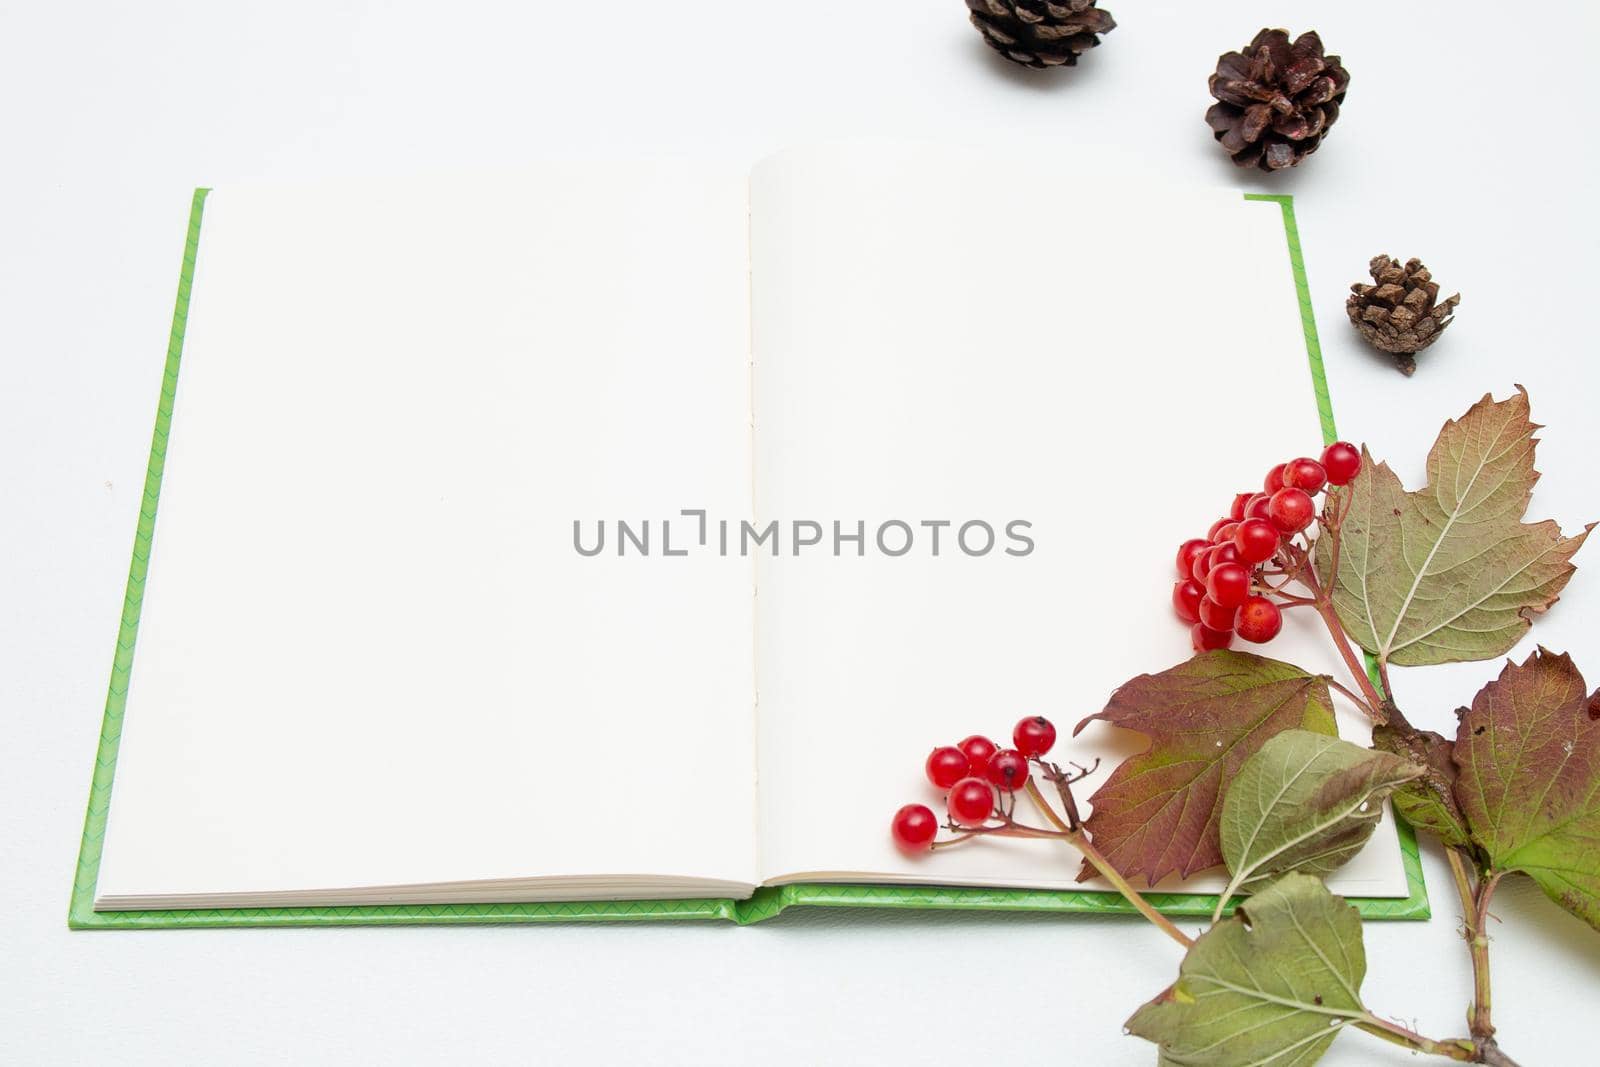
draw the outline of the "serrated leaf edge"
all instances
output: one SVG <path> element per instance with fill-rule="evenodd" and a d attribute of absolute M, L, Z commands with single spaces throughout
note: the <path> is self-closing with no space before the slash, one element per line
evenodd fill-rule
<path fill-rule="evenodd" d="M 1501 401 L 1488 391 L 1460 416 L 1446 420 L 1429 451 L 1429 477 L 1422 487 L 1412 491 L 1386 462 L 1377 461 L 1366 446 L 1362 446 L 1363 472 L 1386 475 L 1406 499 L 1427 493 L 1447 519 L 1433 539 L 1426 558 L 1415 571 L 1386 636 L 1379 636 L 1369 583 L 1371 539 L 1366 542 L 1368 554 L 1360 566 L 1359 610 L 1371 643 L 1347 623 L 1353 638 L 1382 663 L 1406 665 L 1405 652 L 1423 644 L 1506 590 L 1507 586 L 1531 568 L 1549 560 L 1554 553 L 1562 556 L 1568 569 L 1547 602 L 1525 605 L 1516 612 L 1527 630 L 1535 618 L 1555 604 L 1575 565 L 1571 560 L 1597 524 L 1590 523 L 1570 538 L 1554 520 L 1527 521 L 1526 514 L 1533 486 L 1542 475 L 1529 463 L 1530 482 L 1515 524 L 1519 530 L 1540 530 L 1550 536 L 1550 543 L 1495 587 L 1451 616 L 1418 633 L 1407 635 L 1404 644 L 1395 644 L 1434 560 L 1458 520 L 1466 513 L 1471 490 L 1484 471 L 1519 447 L 1535 448 L 1539 442 L 1536 434 L 1545 426 L 1532 421 L 1530 399 L 1524 385 L 1515 384 L 1515 393 Z M 1493 433 L 1497 443 L 1519 420 L 1527 426 L 1492 454 L 1479 460 L 1464 490 L 1457 487 L 1454 507 L 1446 510 L 1439 498 L 1431 467 L 1443 437 L 1483 405 L 1493 408 L 1508 404 L 1513 408 Z M 1342 579 L 1342 571 L 1325 576 L 1335 590 L 1344 585 L 1354 595 L 1356 590 Z M 1447 658 L 1436 662 L 1472 661 L 1495 658 L 1481 655 L 1463 660 Z M 1376 491 L 1368 488 L 1368 505 L 1376 504 Z M 1364 516 L 1369 528 L 1374 522 L 1370 509 Z M 1317 553 L 1318 571 L 1325 560 Z"/>
<path fill-rule="evenodd" d="M 1330 731 L 1326 736 L 1337 737 L 1334 707 L 1329 686 L 1330 676 L 1306 671 L 1297 665 L 1255 653 L 1232 650 L 1203 652 L 1162 671 L 1142 674 L 1116 687 L 1105 708 L 1080 720 L 1074 728 L 1072 736 L 1076 737 L 1094 720 L 1141 735 L 1146 744 L 1137 751 L 1130 753 L 1089 799 L 1094 806 L 1126 763 L 1151 755 L 1157 744 L 1157 737 L 1147 729 L 1117 721 L 1111 710 L 1123 693 L 1136 683 L 1155 680 L 1193 665 L 1198 660 L 1220 661 L 1224 659 L 1239 660 L 1241 670 L 1265 664 L 1289 669 L 1294 674 L 1251 687 L 1256 690 L 1269 685 L 1292 685 L 1311 704 L 1313 694 L 1322 698 L 1313 702 L 1326 710 Z M 1181 863 L 1173 863 L 1170 868 L 1152 872 L 1140 867 L 1123 870 L 1127 876 L 1143 874 L 1149 887 L 1155 887 L 1166 874 L 1176 872 L 1182 879 L 1222 864 L 1220 842 L 1217 847 L 1218 860 L 1202 865 L 1197 862 L 1198 847 L 1191 849 Z M 1167 812 L 1180 793 L 1186 806 L 1191 798 L 1185 792 L 1219 762 L 1213 757 L 1202 770 L 1171 791 L 1173 795 L 1162 801 L 1159 809 L 1147 822 Z M 1292 694 L 1280 700 L 1271 711 L 1241 736 L 1230 741 L 1223 750 L 1224 757 L 1235 750 L 1281 710 L 1291 705 Z M 1085 859 L 1078 876 L 1080 882 L 1096 877 L 1099 872 L 1093 864 Z M 1213 827 L 1220 816 L 1224 791 L 1219 788 L 1219 795 L 1208 822 Z M 1320 732 L 1303 725 L 1296 728 L 1315 733 Z M 1092 813 L 1088 825 L 1093 834 L 1094 817 Z"/>
<path fill-rule="evenodd" d="M 1444 544 L 1456 522 L 1464 512 L 1473 488 L 1484 471 L 1515 448 L 1536 441 L 1535 435 L 1540 427 L 1530 421 L 1527 391 L 1518 384 L 1517 389 L 1523 403 L 1509 414 L 1495 434 L 1496 441 L 1513 422 L 1520 418 L 1528 424 L 1528 432 L 1514 436 L 1511 443 L 1500 451 L 1483 457 L 1472 474 L 1465 488 L 1456 490 L 1457 501 L 1454 508 L 1448 512 L 1444 526 L 1433 536 L 1433 543 L 1427 556 L 1416 570 L 1410 587 L 1395 614 L 1395 620 L 1387 637 L 1381 641 L 1381 653 L 1386 658 L 1392 651 L 1395 638 L 1440 547 Z M 1465 414 L 1462 418 L 1447 420 L 1436 440 L 1441 440 L 1452 425 L 1457 425 L 1465 419 Z M 1492 393 L 1488 393 L 1472 407 L 1488 402 L 1491 406 L 1501 402 L 1494 401 Z M 1536 470 L 1532 473 L 1536 481 L 1539 474 Z M 1433 494 L 1436 501 L 1439 495 L 1436 490 Z M 1556 540 L 1560 543 L 1559 527 Z M 1415 644 L 1421 636 L 1409 643 Z M 1526 501 L 1522 511 L 1526 514 Z M 1426 488 L 1437 489 L 1430 484 Z M 1406 491 L 1401 481 L 1402 491 Z"/>
<path fill-rule="evenodd" d="M 1264 865 L 1298 845 L 1350 818 L 1382 820 L 1382 801 L 1372 803 L 1373 795 L 1386 790 L 1392 791 L 1400 785 L 1424 776 L 1425 768 L 1412 764 L 1404 763 L 1411 773 L 1374 783 L 1368 790 L 1352 796 L 1348 805 L 1296 837 L 1287 841 L 1237 872 L 1230 872 L 1230 881 L 1221 893 L 1213 917 L 1213 922 L 1218 920 L 1233 896 L 1243 887 L 1262 878 L 1280 876 L 1291 872 L 1278 872 L 1257 876 Z M 1312 767 L 1314 759 L 1300 769 L 1280 790 L 1272 803 L 1278 802 L 1291 786 Z M 1333 743 L 1321 751 L 1325 752 L 1334 745 L 1344 743 L 1339 738 L 1313 734 L 1319 739 Z M 1252 843 L 1267 821 L 1262 818 L 1252 835 Z M 1336 848 L 1309 858 L 1332 854 L 1341 850 Z M 1371 814 L 1360 812 L 1363 804 L 1371 807 Z M 1285 731 L 1271 740 L 1285 736 L 1294 731 Z M 1259 750 L 1251 759 L 1261 756 Z M 1270 804 L 1265 811 L 1272 811 Z"/>
<path fill-rule="evenodd" d="M 1197 982 L 1218 991 L 1234 993 L 1261 1004 L 1270 1004 L 1293 1011 L 1328 1018 L 1326 1029 L 1309 1034 L 1261 1059 L 1250 1061 L 1239 1067 L 1258 1067 L 1281 1062 L 1284 1055 L 1331 1038 L 1345 1028 L 1372 1019 L 1359 991 L 1359 978 L 1354 986 L 1316 942 L 1291 905 L 1283 910 L 1299 936 L 1354 1002 L 1356 1008 L 1342 1008 L 1275 995 L 1257 987 L 1241 986 L 1208 973 L 1184 973 L 1182 968 L 1187 966 L 1199 942 L 1186 955 L 1178 980 L 1136 1012 L 1124 1025 L 1124 1033 L 1131 1033 L 1140 1015 L 1159 1004 L 1174 1001 L 1196 1004 L 1211 992 L 1194 989 Z M 1274 889 L 1292 882 L 1315 883 L 1336 906 L 1349 906 L 1345 899 L 1329 892 L 1323 880 L 1311 875 L 1290 872 L 1274 882 Z M 1241 924 L 1248 934 L 1254 924 L 1246 903 L 1224 922 Z M 1141 1035 L 1157 1043 L 1161 1064 L 1181 1065 L 1184 1061 L 1175 1058 L 1165 1045 L 1146 1034 Z M 1220 933 L 1221 924 L 1216 924 L 1201 939 Z"/>

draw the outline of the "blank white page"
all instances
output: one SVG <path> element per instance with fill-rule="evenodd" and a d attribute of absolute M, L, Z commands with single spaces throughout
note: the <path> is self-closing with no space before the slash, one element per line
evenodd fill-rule
<path fill-rule="evenodd" d="M 918 800 L 942 812 L 942 798 L 921 776 L 927 751 L 979 731 L 1007 744 L 1011 725 L 1027 714 L 1049 715 L 1065 737 L 1125 680 L 1187 659 L 1189 635 L 1170 612 L 1174 554 L 1277 461 L 1320 450 L 1320 430 L 1279 206 L 1243 200 L 1238 192 L 1175 192 L 1068 158 L 1013 159 L 857 148 L 789 154 L 757 167 L 752 182 L 757 517 L 822 523 L 825 545 L 760 559 L 757 629 L 763 870 L 768 879 L 876 876 L 939 883 L 1060 887 L 1074 884 L 1079 858 L 1052 842 L 995 840 L 912 860 L 893 850 L 887 825 L 898 806 Z M 1357 896 L 1406 894 L 1391 819 L 1372 845 L 1331 883 Z M 910 524 L 918 540 L 905 556 L 832 554 L 832 521 Z M 1058 758 L 1108 758 L 1079 794 L 1084 799 L 1139 738 L 1101 726 L 1058 748 Z M 1299 620 L 1262 652 L 1331 674 L 1342 670 L 1327 644 Z M 957 526 L 975 519 L 992 524 L 1000 542 L 989 555 L 967 557 L 953 541 Z M 1005 523 L 1030 521 L 1031 555 L 1006 556 Z M 949 521 L 936 558 L 922 522 Z M 1346 719 L 1345 735 L 1362 740 L 1363 724 Z M 1188 888 L 1215 890 L 1217 879 L 1195 879 Z"/>
<path fill-rule="evenodd" d="M 733 516 L 750 512 L 746 176 L 664 165 L 545 167 L 530 175 L 299 189 L 217 189 L 208 200 L 99 894 L 272 891 L 544 876 L 625 874 L 755 881 L 749 561 L 661 557 L 659 519 L 695 505 Z M 604 554 L 586 559 L 574 551 L 572 523 L 623 518 L 657 524 L 651 556 L 616 556 L 614 528 Z"/>

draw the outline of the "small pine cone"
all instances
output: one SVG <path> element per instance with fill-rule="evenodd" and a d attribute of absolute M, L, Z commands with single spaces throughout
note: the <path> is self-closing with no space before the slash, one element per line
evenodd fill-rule
<path fill-rule="evenodd" d="M 972 22 L 979 30 L 988 44 L 1013 62 L 1035 69 L 1076 65 L 1079 55 L 1100 43 L 1098 35 L 1116 28 L 1111 14 L 1096 7 L 1097 0 L 966 0 Z"/>
<path fill-rule="evenodd" d="M 1412 258 L 1403 265 L 1387 255 L 1380 255 L 1370 260 L 1369 269 L 1375 284 L 1355 283 L 1347 303 L 1347 312 L 1351 321 L 1369 343 L 1393 355 L 1398 368 L 1408 376 L 1415 372 L 1414 354 L 1430 346 L 1453 320 L 1453 313 L 1460 300 L 1459 293 L 1439 303 L 1439 286 L 1419 259 Z"/>
<path fill-rule="evenodd" d="M 1337 117 L 1350 80 L 1339 56 L 1326 56 L 1319 34 L 1309 31 L 1291 42 L 1283 29 L 1262 29 L 1243 52 L 1230 52 L 1221 56 L 1208 85 L 1217 102 L 1207 112 L 1206 119 L 1216 137 L 1238 165 L 1272 171 L 1294 166 L 1317 149 Z"/>

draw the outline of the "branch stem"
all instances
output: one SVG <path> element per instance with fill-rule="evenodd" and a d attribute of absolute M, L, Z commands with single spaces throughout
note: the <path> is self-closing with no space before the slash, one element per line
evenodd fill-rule
<path fill-rule="evenodd" d="M 1495 1031 L 1491 1018 L 1492 1006 L 1487 927 L 1490 901 L 1501 877 L 1501 872 L 1495 872 L 1480 879 L 1475 893 L 1476 903 L 1468 931 L 1474 978 L 1474 1001 L 1470 1017 L 1470 1027 L 1473 1037 L 1481 1041 L 1492 1041 Z"/>
<path fill-rule="evenodd" d="M 1441 1040 L 1430 1039 L 1397 1023 L 1374 1016 L 1371 1012 L 1367 1012 L 1353 1023 L 1357 1028 L 1395 1044 L 1428 1054 L 1468 1063 L 1485 1064 L 1491 1067 L 1520 1067 L 1515 1061 L 1499 1049 L 1493 1038 L 1452 1038 Z"/>
<path fill-rule="evenodd" d="M 1476 868 L 1468 851 L 1455 846 L 1447 846 L 1445 851 L 1463 913 L 1463 935 L 1469 946 L 1474 976 L 1474 999 L 1469 1008 L 1468 1018 L 1475 1054 L 1473 1061 L 1498 1067 L 1516 1067 L 1515 1061 L 1500 1050 L 1494 1036 L 1487 929 L 1490 902 L 1504 872 L 1485 872 L 1474 874 Z"/>
<path fill-rule="evenodd" d="M 1460 1039 L 1432 1040 L 1401 1025 L 1379 1018 L 1369 1012 L 1354 1023 L 1357 1028 L 1393 1043 L 1425 1053 L 1444 1057 L 1461 1062 L 1483 1062 L 1476 1059 L 1476 1049 L 1471 1042 Z"/>
<path fill-rule="evenodd" d="M 1368 707 L 1367 701 L 1362 697 L 1335 679 L 1329 677 L 1328 682 L 1329 686 L 1342 694 L 1365 712 Z"/>
<path fill-rule="evenodd" d="M 1467 865 L 1467 858 L 1459 847 L 1449 846 L 1444 850 L 1451 869 L 1454 884 L 1457 890 L 1462 909 L 1464 929 L 1470 930 L 1476 913 L 1475 895 L 1473 881 Z"/>
<path fill-rule="evenodd" d="M 1043 797 L 1031 776 L 1024 787 L 1030 799 L 1049 820 L 1063 831 L 1063 840 L 1077 849 L 1102 877 L 1112 884 L 1125 899 L 1149 921 L 1186 949 L 1193 946 L 1194 941 L 1150 904 L 1090 842 L 1087 834 L 1081 829 L 1070 829 L 1067 823 Z"/>
<path fill-rule="evenodd" d="M 1305 574 L 1302 580 L 1314 593 L 1316 610 L 1323 619 L 1336 648 L 1358 686 L 1364 698 L 1360 703 L 1364 712 L 1374 721 L 1381 724 L 1388 720 L 1385 710 L 1386 701 L 1374 686 L 1363 665 L 1353 649 L 1332 605 L 1331 593 L 1321 588 L 1313 569 Z"/>
<path fill-rule="evenodd" d="M 1520 1067 L 1519 1063 L 1500 1050 L 1495 1040 L 1491 1038 L 1476 1043 L 1475 1047 L 1478 1061 L 1491 1067 Z"/>

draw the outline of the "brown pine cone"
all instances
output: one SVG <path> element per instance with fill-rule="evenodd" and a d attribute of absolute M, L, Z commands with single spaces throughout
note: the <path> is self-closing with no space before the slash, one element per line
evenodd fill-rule
<path fill-rule="evenodd" d="M 1283 29 L 1263 29 L 1243 52 L 1228 52 L 1219 58 L 1216 72 L 1210 78 L 1210 91 L 1217 101 L 1205 115 L 1217 139 L 1238 165 L 1272 171 L 1294 166 L 1317 149 L 1338 115 L 1350 79 L 1338 56 L 1326 56 L 1319 34 L 1309 31 L 1291 42 Z"/>
<path fill-rule="evenodd" d="M 979 30 L 988 44 L 1013 62 L 1035 69 L 1076 65 L 1079 55 L 1100 43 L 1098 35 L 1116 28 L 1111 14 L 1096 7 L 1097 0 L 966 0 L 972 22 Z"/>
<path fill-rule="evenodd" d="M 1438 303 L 1439 286 L 1419 259 L 1412 258 L 1403 265 L 1387 255 L 1380 255 L 1370 260 L 1369 269 L 1375 284 L 1355 283 L 1347 303 L 1347 312 L 1351 321 L 1370 343 L 1394 356 L 1397 367 L 1408 376 L 1415 372 L 1414 354 L 1431 345 L 1453 320 L 1453 313 L 1460 300 L 1459 293 Z"/>

